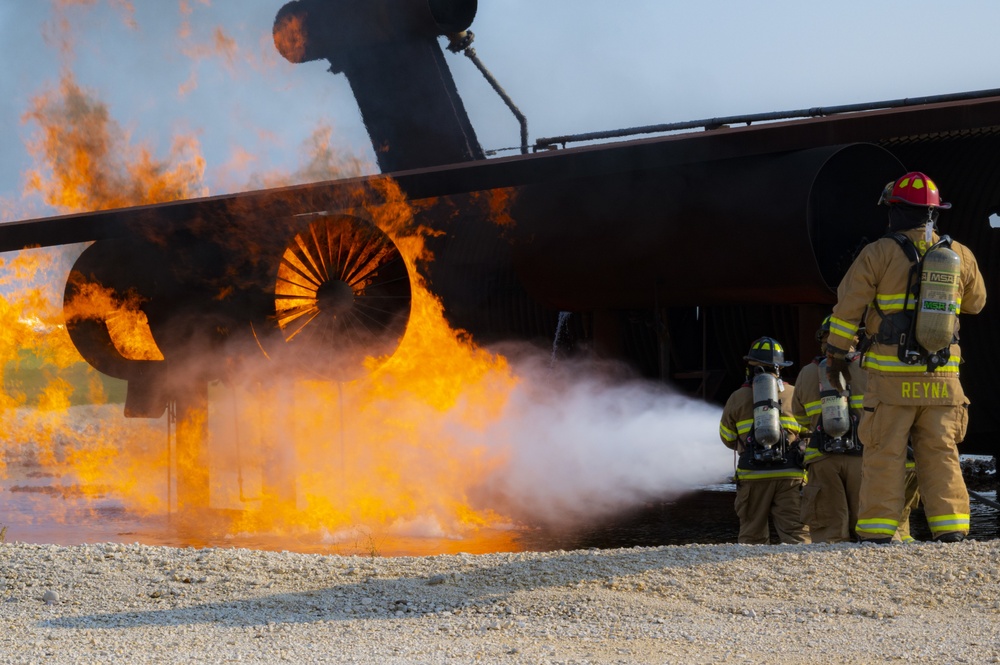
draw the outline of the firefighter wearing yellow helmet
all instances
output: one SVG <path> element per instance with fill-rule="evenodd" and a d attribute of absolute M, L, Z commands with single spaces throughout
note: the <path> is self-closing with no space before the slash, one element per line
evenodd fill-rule
<path fill-rule="evenodd" d="M 847 356 L 849 375 L 846 390 L 837 390 L 826 377 L 826 347 L 829 334 L 831 317 L 827 315 L 816 332 L 816 339 L 820 347 L 820 354 L 801 370 L 796 380 L 792 406 L 793 413 L 802 430 L 809 433 L 804 462 L 808 472 L 808 482 L 803 490 L 802 505 L 802 520 L 809 528 L 812 543 L 856 541 L 854 526 L 857 522 L 861 481 L 863 442 L 856 432 L 863 413 L 863 401 L 868 375 L 861 366 L 861 354 L 851 349 Z M 904 542 L 912 541 L 909 530 L 909 514 L 919 500 L 913 459 L 908 456 L 904 509 L 896 536 Z"/>
<path fill-rule="evenodd" d="M 966 435 L 968 402 L 959 379 L 958 313 L 975 314 L 982 310 L 986 299 L 985 284 L 973 253 L 963 245 L 937 233 L 935 225 L 939 211 L 952 206 L 941 201 L 937 185 L 922 172 L 910 172 L 886 186 L 878 203 L 888 206 L 889 234 L 863 248 L 841 281 L 831 321 L 827 350 L 827 367 L 831 383 L 842 382 L 847 369 L 847 354 L 862 322 L 872 342 L 863 359 L 868 378 L 859 435 L 865 446 L 858 520 L 854 530 L 862 541 L 889 542 L 899 529 L 904 503 L 904 485 L 907 444 L 912 446 L 925 513 L 933 538 L 945 542 L 962 541 L 969 531 L 969 498 L 959 463 L 957 445 Z"/>
<path fill-rule="evenodd" d="M 862 444 L 857 434 L 857 425 L 860 420 L 866 377 L 856 353 L 848 354 L 849 379 L 844 391 L 835 388 L 827 381 L 825 348 L 831 322 L 828 315 L 815 334 L 822 353 L 800 371 L 795 381 L 792 411 L 803 431 L 810 433 L 804 458 L 809 480 L 802 493 L 802 520 L 809 528 L 812 542 L 847 542 L 854 539 L 853 529 L 858 517 L 858 504 L 861 482 Z"/>
<path fill-rule="evenodd" d="M 746 357 L 746 382 L 730 396 L 724 408 L 720 424 L 720 436 L 724 444 L 737 453 L 735 478 L 737 489 L 735 507 L 740 523 L 738 542 L 744 544 L 767 544 L 769 540 L 769 517 L 782 543 L 809 543 L 808 531 L 801 521 L 801 492 L 805 477 L 797 435 L 799 428 L 791 412 L 791 404 L 794 388 L 780 379 L 780 370 L 792 364 L 785 360 L 783 347 L 774 338 L 762 337 L 754 342 Z"/>

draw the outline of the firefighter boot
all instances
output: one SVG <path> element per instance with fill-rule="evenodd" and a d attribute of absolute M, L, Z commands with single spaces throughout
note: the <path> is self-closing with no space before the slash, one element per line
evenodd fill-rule
<path fill-rule="evenodd" d="M 951 532 L 949 533 L 942 534 L 934 538 L 934 542 L 951 543 L 961 542 L 965 540 L 965 535 L 961 532 Z"/>

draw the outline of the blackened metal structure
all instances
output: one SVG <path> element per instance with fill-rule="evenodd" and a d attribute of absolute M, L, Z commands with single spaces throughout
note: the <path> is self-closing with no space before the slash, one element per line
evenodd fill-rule
<path fill-rule="evenodd" d="M 78 321 L 71 326 L 73 341 L 93 367 L 129 382 L 126 416 L 159 416 L 167 402 L 201 394 L 187 369 L 197 365 L 197 384 L 224 377 L 239 358 L 261 353 L 294 362 L 297 341 L 311 332 L 309 315 L 359 316 L 366 297 L 394 300 L 370 338 L 328 320 L 320 339 L 338 352 L 329 373 L 340 377 L 364 350 L 390 351 L 409 313 L 409 282 L 391 240 L 374 227 L 368 213 L 393 181 L 417 211 L 416 222 L 439 232 L 428 241 L 435 260 L 419 265 L 451 323 L 485 344 L 511 339 L 538 340 L 550 347 L 560 312 L 570 312 L 576 345 L 628 362 L 645 376 L 660 378 L 719 401 L 742 381 L 742 356 L 751 340 L 764 334 L 779 338 L 800 366 L 818 351 L 812 334 L 835 300 L 835 287 L 858 248 L 884 232 L 885 216 L 874 204 L 883 185 L 908 169 L 931 173 L 955 208 L 941 218 L 942 229 L 975 251 L 992 292 L 1000 268 L 990 216 L 1000 209 L 1000 95 L 984 93 L 887 108 L 763 122 L 485 160 L 447 68 L 438 37 L 468 29 L 477 5 L 467 0 L 296 0 L 279 10 L 275 24 L 276 47 L 293 62 L 324 58 L 350 79 L 384 175 L 20 222 L 0 225 L 0 251 L 93 241 L 78 262 L 67 290 L 67 303 L 77 294 L 79 279 L 138 295 L 163 360 L 130 359 L 113 345 L 104 319 Z M 983 314 L 963 320 L 963 380 L 974 403 L 966 451 L 996 454 L 1000 416 L 988 407 L 997 394 L 991 377 L 1000 375 L 1000 327 L 990 306 Z M 362 238 L 372 257 L 361 265 L 335 256 L 333 238 Z M 498 223 L 495 202 L 502 200 L 504 223 Z"/>

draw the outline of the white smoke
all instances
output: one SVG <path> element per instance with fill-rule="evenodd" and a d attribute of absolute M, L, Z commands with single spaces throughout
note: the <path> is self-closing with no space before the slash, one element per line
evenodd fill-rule
<path fill-rule="evenodd" d="M 732 457 L 718 439 L 721 408 L 677 393 L 664 384 L 622 375 L 621 367 L 564 361 L 552 365 L 539 355 L 512 360 L 520 381 L 509 398 L 500 418 L 483 435 L 491 448 L 509 450 L 509 462 L 492 478 L 485 494 L 505 512 L 530 524 L 565 527 L 608 516 L 650 500 L 672 498 L 702 486 L 724 481 L 732 470 Z"/>

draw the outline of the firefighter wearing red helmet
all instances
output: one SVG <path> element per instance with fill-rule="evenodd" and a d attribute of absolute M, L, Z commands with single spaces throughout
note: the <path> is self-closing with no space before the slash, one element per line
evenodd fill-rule
<path fill-rule="evenodd" d="M 898 179 L 887 184 L 879 201 L 880 205 L 890 205 L 898 203 L 925 208 L 930 210 L 951 209 L 951 203 L 941 202 L 939 188 L 929 177 L 920 172 L 910 172 Z"/>
<path fill-rule="evenodd" d="M 847 354 L 862 323 L 871 342 L 863 360 L 868 376 L 859 435 L 864 444 L 863 469 L 856 534 L 862 541 L 889 542 L 899 528 L 904 502 L 904 480 L 908 442 L 912 447 L 925 513 L 932 536 L 938 541 L 955 542 L 964 539 L 969 529 L 969 498 L 960 467 L 957 446 L 966 433 L 968 402 L 959 379 L 958 313 L 975 314 L 982 310 L 986 299 L 985 283 L 973 254 L 967 247 L 936 232 L 935 224 L 940 210 L 952 207 L 942 202 L 937 185 L 922 172 L 910 172 L 886 186 L 878 203 L 888 205 L 889 233 L 862 249 L 838 286 L 838 301 L 832 313 L 827 350 L 827 368 L 831 382 L 842 381 L 847 369 Z"/>
<path fill-rule="evenodd" d="M 791 412 L 793 387 L 780 379 L 780 371 L 793 363 L 785 360 L 783 347 L 773 338 L 763 337 L 754 341 L 746 357 L 746 382 L 730 396 L 724 408 L 720 424 L 720 436 L 724 444 L 737 453 L 735 478 L 737 489 L 735 507 L 740 523 L 738 542 L 742 544 L 769 544 L 769 517 L 782 543 L 809 543 L 808 529 L 801 523 L 801 493 L 805 477 L 798 440 L 799 428 Z"/>

